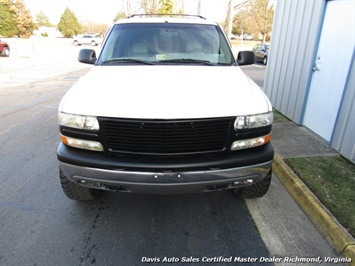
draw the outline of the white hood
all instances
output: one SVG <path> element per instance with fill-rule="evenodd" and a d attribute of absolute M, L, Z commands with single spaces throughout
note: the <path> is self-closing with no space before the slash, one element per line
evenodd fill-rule
<path fill-rule="evenodd" d="M 66 113 L 95 116 L 127 118 L 160 119 L 175 119 L 221 117 L 271 112 L 271 104 L 260 88 L 242 72 L 239 67 L 223 66 L 146 66 L 126 65 L 124 66 L 94 66 L 87 75 L 78 81 L 68 92 L 62 100 L 59 110 Z"/>

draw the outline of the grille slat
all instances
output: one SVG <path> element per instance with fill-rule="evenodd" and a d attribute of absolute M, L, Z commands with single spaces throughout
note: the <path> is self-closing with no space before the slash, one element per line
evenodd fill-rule
<path fill-rule="evenodd" d="M 113 152 L 125 153 L 148 154 L 155 154 L 159 155 L 174 154 L 204 153 L 220 151 L 224 150 L 229 128 L 235 119 L 231 117 L 225 118 L 198 119 L 194 120 L 176 120 L 172 121 L 166 120 L 146 120 L 99 118 L 99 122 L 107 143 L 107 149 Z"/>

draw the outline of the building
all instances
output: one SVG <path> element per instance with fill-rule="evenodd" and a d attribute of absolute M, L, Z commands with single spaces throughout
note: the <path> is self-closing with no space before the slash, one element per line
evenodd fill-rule
<path fill-rule="evenodd" d="M 331 147 L 350 160 L 355 163 L 355 66 L 354 61 L 355 29 L 355 0 L 311 0 L 303 1 L 277 0 L 271 44 L 264 88 L 274 107 L 297 124 L 305 126 L 327 141 Z"/>

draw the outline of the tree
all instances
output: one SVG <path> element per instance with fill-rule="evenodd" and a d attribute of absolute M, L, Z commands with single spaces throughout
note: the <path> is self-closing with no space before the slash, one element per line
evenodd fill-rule
<path fill-rule="evenodd" d="M 59 31 L 61 32 L 64 37 L 69 38 L 74 37 L 72 36 L 76 35 L 81 32 L 81 25 L 78 21 L 74 13 L 67 7 L 62 15 L 59 23 L 58 26 Z"/>
<path fill-rule="evenodd" d="M 13 14 L 10 10 L 8 5 L 6 5 L 1 2 L 0 3 L 0 22 L 1 20 L 0 27 L 0 35 L 6 37 L 13 37 L 11 36 L 17 35 L 18 31 L 16 25 L 16 24 L 13 18 Z"/>
<path fill-rule="evenodd" d="M 274 14 L 274 5 L 273 7 L 274 0 L 249 0 L 244 2 L 239 7 L 239 11 L 234 19 L 234 27 L 235 31 L 238 31 L 238 28 L 243 27 L 244 32 L 251 33 L 261 34 L 264 42 L 265 42 L 268 35 L 272 29 L 272 25 Z"/>
<path fill-rule="evenodd" d="M 121 0 L 121 4 L 123 11 L 123 12 L 126 16 L 127 17 L 137 12 L 134 10 L 137 10 L 137 5 L 133 2 L 135 1 L 129 0 Z"/>
<path fill-rule="evenodd" d="M 232 29 L 233 34 L 241 35 L 244 34 L 250 34 L 255 33 L 256 30 L 254 21 L 253 21 L 246 10 L 241 10 L 234 16 L 233 23 L 233 31 Z"/>
<path fill-rule="evenodd" d="M 265 43 L 267 34 L 271 32 L 272 28 L 272 25 L 274 14 L 273 0 L 255 0 L 250 2 L 248 10 L 249 10 L 249 13 L 255 22 L 259 31 L 262 35 L 263 39 L 263 43 L 264 41 Z"/>
<path fill-rule="evenodd" d="M 19 37 L 27 37 L 31 36 L 34 29 L 36 29 L 36 26 L 31 15 L 29 10 L 26 7 L 22 0 L 1 0 L 1 2 L 0 2 L 2 6 L 7 6 L 8 8 L 9 13 L 10 13 L 15 24 L 16 31 L 16 35 Z"/>
<path fill-rule="evenodd" d="M 140 6 L 144 11 L 145 14 L 157 14 L 158 12 L 158 6 L 159 8 L 158 1 L 156 0 L 141 0 L 140 5 Z"/>
<path fill-rule="evenodd" d="M 117 22 L 115 21 L 122 19 L 127 18 L 127 16 L 123 11 L 119 11 L 116 15 L 113 20 L 113 22 Z"/>
<path fill-rule="evenodd" d="M 15 20 L 18 31 L 17 35 L 19 36 L 17 37 L 23 37 L 27 38 L 31 36 L 34 29 L 36 29 L 36 26 L 31 15 L 29 10 L 26 7 L 22 0 L 15 0 L 17 1 L 12 1 L 13 3 L 12 7 L 9 8 L 14 10 L 14 20 Z"/>
<path fill-rule="evenodd" d="M 38 14 L 37 12 L 36 19 L 37 24 L 40 28 L 42 26 L 46 27 L 50 27 L 52 26 L 50 22 L 48 17 L 41 11 Z"/>
<path fill-rule="evenodd" d="M 158 14 L 172 14 L 174 9 L 174 7 L 173 0 L 159 0 L 159 6 L 160 6 L 158 10 Z"/>
<path fill-rule="evenodd" d="M 103 23 L 97 23 L 89 21 L 85 22 L 83 22 L 81 27 L 82 31 L 80 32 L 92 33 L 96 33 L 100 35 L 101 36 L 103 36 L 106 32 L 109 26 L 107 24 Z"/>

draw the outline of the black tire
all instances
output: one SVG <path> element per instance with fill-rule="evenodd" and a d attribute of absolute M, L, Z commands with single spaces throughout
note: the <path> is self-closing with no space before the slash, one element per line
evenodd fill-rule
<path fill-rule="evenodd" d="M 76 40 L 72 43 L 76 46 L 80 46 L 79 42 Z"/>
<path fill-rule="evenodd" d="M 68 179 L 61 170 L 59 168 L 60 180 L 63 191 L 68 198 L 73 200 L 84 201 L 94 200 L 98 198 L 102 193 L 104 191 L 83 187 L 77 185 Z"/>
<path fill-rule="evenodd" d="M 267 61 L 268 61 L 267 57 L 264 57 L 263 60 L 263 64 L 266 65 L 267 65 Z"/>
<path fill-rule="evenodd" d="M 9 47 L 4 47 L 2 52 L 1 55 L 5 57 L 9 57 L 10 55 L 10 51 Z"/>
<path fill-rule="evenodd" d="M 91 46 L 97 46 L 97 43 L 95 41 L 91 41 Z"/>
<path fill-rule="evenodd" d="M 265 178 L 261 181 L 253 185 L 247 187 L 243 187 L 234 191 L 235 195 L 236 195 L 241 198 L 245 199 L 256 198 L 260 198 L 264 196 L 267 192 L 270 186 L 271 182 L 272 174 L 272 170 L 270 170 L 270 171 Z"/>

